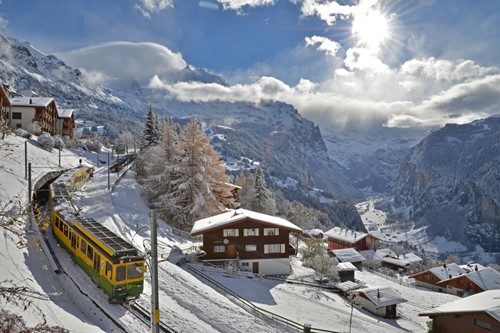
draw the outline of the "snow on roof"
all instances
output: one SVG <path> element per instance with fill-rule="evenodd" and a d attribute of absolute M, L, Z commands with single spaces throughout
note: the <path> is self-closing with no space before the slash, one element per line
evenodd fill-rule
<path fill-rule="evenodd" d="M 417 262 L 421 262 L 424 260 L 417 255 L 413 253 L 406 253 L 398 256 L 399 259 L 408 261 L 411 263 Z"/>
<path fill-rule="evenodd" d="M 345 292 L 361 288 L 363 286 L 355 282 L 350 281 L 346 281 L 336 285 L 335 287 Z"/>
<path fill-rule="evenodd" d="M 324 234 L 332 238 L 348 242 L 353 244 L 369 235 L 367 234 L 362 232 L 346 229 L 345 229 L 338 227 L 333 227 L 333 228 L 325 232 Z"/>
<path fill-rule="evenodd" d="M 382 260 L 383 262 L 391 264 L 397 266 L 401 267 L 405 267 L 410 265 L 410 262 L 406 260 L 396 259 L 398 258 L 387 257 L 382 258 Z"/>
<path fill-rule="evenodd" d="M 461 269 L 462 268 L 468 273 L 478 270 L 482 270 L 486 268 L 486 267 L 480 264 L 476 263 L 467 263 L 469 264 L 460 265 Z"/>
<path fill-rule="evenodd" d="M 340 271 L 353 271 L 358 269 L 350 262 L 340 262 L 336 267 L 337 270 Z"/>
<path fill-rule="evenodd" d="M 419 316 L 427 316 L 443 314 L 472 313 L 485 312 L 500 322 L 500 288 L 499 289 L 486 291 L 451 302 L 442 305 L 426 312 L 420 313 Z"/>
<path fill-rule="evenodd" d="M 353 293 L 360 294 L 364 294 L 371 302 L 375 304 L 377 308 L 402 303 L 408 301 L 402 297 L 397 291 L 389 287 L 375 287 L 373 288 L 368 288 L 357 290 Z"/>
<path fill-rule="evenodd" d="M 60 118 L 71 118 L 71 117 L 75 110 L 73 109 L 58 109 L 57 111 L 59 119 Z"/>
<path fill-rule="evenodd" d="M 365 260 L 365 258 L 357 251 L 353 248 L 347 248 L 345 249 L 341 249 L 331 250 L 331 251 L 337 259 L 341 262 L 360 262 Z"/>
<path fill-rule="evenodd" d="M 451 263 L 449 264 L 432 268 L 428 271 L 432 272 L 435 275 L 441 280 L 443 280 L 460 275 L 466 274 L 466 271 L 456 264 L 455 263 Z"/>
<path fill-rule="evenodd" d="M 22 96 L 24 97 L 15 97 L 11 99 L 10 99 L 12 107 L 13 106 L 41 106 L 45 107 L 49 105 L 54 99 L 49 97 L 28 97 Z"/>
<path fill-rule="evenodd" d="M 294 224 L 284 219 L 278 217 L 243 209 L 239 209 L 235 210 L 231 210 L 221 214 L 196 221 L 193 226 L 191 231 L 191 235 L 197 235 L 209 230 L 215 229 L 230 224 L 247 219 L 250 219 L 258 221 L 271 225 L 292 231 L 298 232 L 302 232 L 302 229 L 298 227 Z"/>
<path fill-rule="evenodd" d="M 489 267 L 482 270 L 474 271 L 465 275 L 468 279 L 484 290 L 489 290 L 500 289 L 500 273 L 494 269 Z M 442 284 L 451 280 L 458 278 L 459 276 L 453 277 L 453 278 L 441 281 L 437 284 Z"/>
<path fill-rule="evenodd" d="M 364 251 L 359 251 L 359 252 L 364 258 L 368 260 L 373 259 L 377 259 L 375 258 L 375 254 L 376 254 L 374 250 L 362 250 Z"/>

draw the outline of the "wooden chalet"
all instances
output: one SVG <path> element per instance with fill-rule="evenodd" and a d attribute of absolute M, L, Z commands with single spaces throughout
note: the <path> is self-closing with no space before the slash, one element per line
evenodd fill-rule
<path fill-rule="evenodd" d="M 469 295 L 479 293 L 488 290 L 500 289 L 500 273 L 491 267 L 488 267 L 483 269 L 471 272 L 464 275 L 460 275 L 438 282 L 437 285 L 443 288 L 448 293 L 459 296 Z"/>
<path fill-rule="evenodd" d="M 338 227 L 334 227 L 323 234 L 328 237 L 328 249 L 335 249 L 354 248 L 361 251 L 366 250 L 375 249 L 377 244 L 378 239 L 374 236 L 369 234 L 357 231 L 342 228 Z"/>
<path fill-rule="evenodd" d="M 391 288 L 387 287 L 376 287 L 374 288 L 368 288 L 356 290 L 350 293 L 356 295 L 355 302 L 370 312 L 378 316 L 388 318 L 395 318 L 397 314 L 397 304 L 408 301 L 401 296 L 398 292 Z"/>
<path fill-rule="evenodd" d="M 295 248 L 290 244 L 289 237 L 290 233 L 302 234 L 302 229 L 284 219 L 244 209 L 236 209 L 211 217 L 196 221 L 191 229 L 191 236 L 202 236 L 204 250 L 206 254 L 201 258 L 203 262 L 222 263 L 232 261 L 236 263 L 241 270 L 260 274 L 273 275 L 290 274 L 290 255 L 295 254 Z"/>
<path fill-rule="evenodd" d="M 328 253 L 335 257 L 340 263 L 350 263 L 356 268 L 359 270 L 362 270 L 362 264 L 365 259 L 360 253 L 353 248 L 344 248 L 346 249 L 328 250 Z"/>
<path fill-rule="evenodd" d="M 17 128 L 22 128 L 27 129 L 33 122 L 37 122 L 43 132 L 46 132 L 52 135 L 57 134 L 56 126 L 57 118 L 57 109 L 55 101 L 53 98 L 45 97 L 28 97 L 23 96 L 19 97 L 15 97 L 11 99 L 11 111 L 9 114 L 9 119 L 10 127 L 14 130 Z"/>
<path fill-rule="evenodd" d="M 56 130 L 57 134 L 71 138 L 73 138 L 74 131 L 75 125 L 75 110 L 71 109 L 57 109 L 57 115 Z"/>
<path fill-rule="evenodd" d="M 420 313 L 419 316 L 429 316 L 432 320 L 432 332 L 474 332 L 478 333 L 483 332 L 485 333 L 500 332 L 500 289 L 495 290 L 490 290 L 441 305 L 426 312 Z"/>
<path fill-rule="evenodd" d="M 8 115 L 10 111 L 11 107 L 11 104 L 6 90 L 3 85 L 3 84 L 0 83 L 0 124 L 3 120 L 7 121 L 8 119 Z"/>
<path fill-rule="evenodd" d="M 466 271 L 458 265 L 454 263 L 450 263 L 442 266 L 432 268 L 428 270 L 417 273 L 408 277 L 415 279 L 415 285 L 423 287 L 437 291 L 442 292 L 444 288 L 440 285 L 438 283 L 444 280 L 450 279 L 457 276 L 466 274 Z"/>

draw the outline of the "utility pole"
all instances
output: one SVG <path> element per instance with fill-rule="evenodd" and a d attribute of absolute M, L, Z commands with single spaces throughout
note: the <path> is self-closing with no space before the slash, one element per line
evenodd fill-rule
<path fill-rule="evenodd" d="M 32 194 L 32 189 L 31 168 L 31 163 L 28 163 L 28 191 L 29 215 L 29 225 L 31 230 L 32 224 L 32 215 L 33 211 Z"/>
<path fill-rule="evenodd" d="M 27 163 L 28 159 L 27 146 L 27 141 L 25 141 L 25 179 L 29 178 L 28 177 L 28 161 Z"/>
<path fill-rule="evenodd" d="M 108 192 L 110 189 L 110 156 L 108 151 L 107 157 L 108 171 Z"/>
<path fill-rule="evenodd" d="M 156 213 L 155 209 L 150 211 L 151 221 L 151 283 L 152 287 L 151 306 L 151 333 L 159 333 L 160 312 L 159 307 L 158 280 L 158 268 L 157 245 L 157 226 Z"/>

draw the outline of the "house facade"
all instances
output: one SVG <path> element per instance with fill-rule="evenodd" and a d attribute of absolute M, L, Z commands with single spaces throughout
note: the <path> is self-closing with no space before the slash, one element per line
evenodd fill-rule
<path fill-rule="evenodd" d="M 62 136 L 66 136 L 73 139 L 75 124 L 75 111 L 72 109 L 57 109 L 57 110 L 56 133 Z"/>
<path fill-rule="evenodd" d="M 46 132 L 52 135 L 57 134 L 56 124 L 57 122 L 57 109 L 55 101 L 53 98 L 43 97 L 27 97 L 23 96 L 21 97 L 15 97 L 11 99 L 11 110 L 9 113 L 9 117 L 8 121 L 12 130 L 19 128 L 27 129 L 33 122 L 37 122 L 43 132 Z"/>
<path fill-rule="evenodd" d="M 241 270 L 261 274 L 273 275 L 290 274 L 290 255 L 295 255 L 295 249 L 290 243 L 289 237 L 290 233 L 302 234 L 302 229 L 287 220 L 272 216 L 243 209 L 237 209 L 204 219 L 195 222 L 191 231 L 191 236 L 202 236 L 204 250 L 206 255 L 201 259 L 205 262 L 218 262 L 222 263 L 232 261 L 236 263 Z"/>
<path fill-rule="evenodd" d="M 428 270 L 420 272 L 408 277 L 415 279 L 415 284 L 435 291 L 443 292 L 445 288 L 437 283 L 445 280 L 450 279 L 457 276 L 466 274 L 466 271 L 458 265 L 454 263 L 450 263 L 442 266 L 432 268 Z"/>
<path fill-rule="evenodd" d="M 378 316 L 388 318 L 395 318 L 397 315 L 397 304 L 402 303 L 407 301 L 396 291 L 388 287 L 378 287 L 374 288 L 368 288 L 356 290 L 352 292 L 356 297 L 355 302 L 370 312 Z"/>
<path fill-rule="evenodd" d="M 500 332 L 500 290 L 490 290 L 441 305 L 427 312 L 421 313 L 418 316 L 429 316 L 432 320 L 432 331 L 445 333 L 466 332 L 485 333 Z"/>
<path fill-rule="evenodd" d="M 372 235 L 365 233 L 357 231 L 345 229 L 338 227 L 334 227 L 323 234 L 328 237 L 328 249 L 335 249 L 354 248 L 359 251 L 368 250 L 372 250 L 376 248 L 377 243 L 378 239 Z"/>
<path fill-rule="evenodd" d="M 0 83 L 0 125 L 6 125 L 8 122 L 8 116 L 11 108 L 11 104 L 7 93 L 2 83 Z M 4 131 L 1 132 L 4 133 Z"/>
<path fill-rule="evenodd" d="M 489 267 L 462 275 L 457 276 L 438 282 L 437 285 L 442 287 L 448 293 L 459 296 L 469 295 L 479 293 L 488 290 L 500 289 L 500 273 L 491 267 Z"/>

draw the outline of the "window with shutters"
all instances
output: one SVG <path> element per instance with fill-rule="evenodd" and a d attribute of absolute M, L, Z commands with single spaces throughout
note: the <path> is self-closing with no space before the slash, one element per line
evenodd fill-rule
<path fill-rule="evenodd" d="M 285 244 L 265 244 L 264 247 L 264 253 L 285 253 Z"/>
<path fill-rule="evenodd" d="M 239 235 L 239 229 L 223 229 L 223 233 L 224 237 L 238 237 Z"/>
<path fill-rule="evenodd" d="M 248 228 L 244 229 L 244 236 L 259 236 L 259 229 L 257 228 Z"/>
<path fill-rule="evenodd" d="M 267 236 L 272 236 L 279 235 L 279 228 L 264 228 L 264 235 Z"/>
<path fill-rule="evenodd" d="M 217 245 L 215 246 L 214 247 L 214 253 L 221 253 L 225 252 L 225 246 L 223 245 Z"/>

